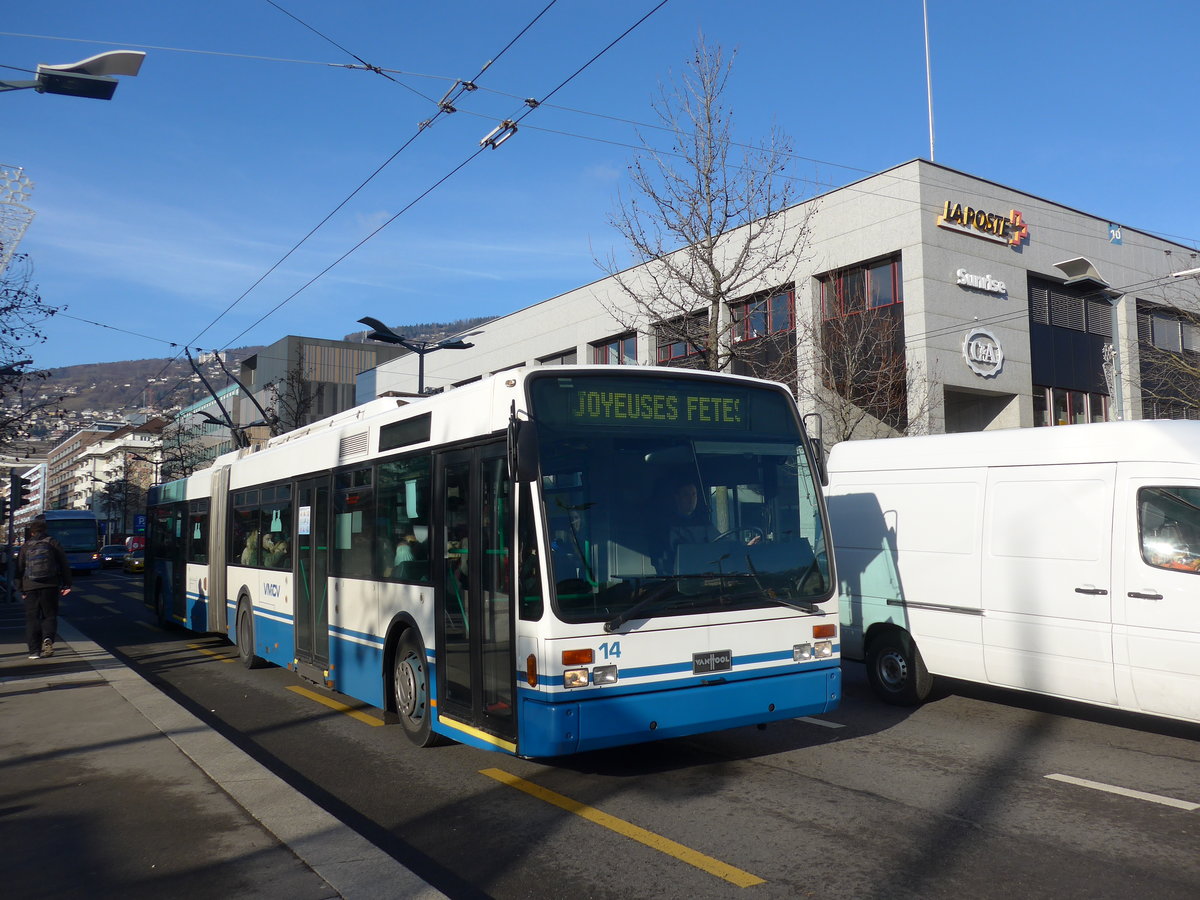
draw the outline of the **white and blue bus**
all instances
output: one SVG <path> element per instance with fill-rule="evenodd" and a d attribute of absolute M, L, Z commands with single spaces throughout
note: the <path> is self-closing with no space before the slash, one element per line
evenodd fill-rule
<path fill-rule="evenodd" d="M 382 398 L 217 460 L 212 468 L 151 490 L 145 599 L 162 621 L 230 637 L 248 668 L 265 661 L 293 669 L 302 677 L 381 708 L 421 747 L 447 739 L 529 757 L 551 756 L 828 712 L 841 698 L 836 594 L 824 505 L 815 471 L 819 457 L 784 386 L 746 378 L 677 369 L 558 366 L 509 371 L 444 394 L 414 400 Z M 684 528 L 669 520 L 665 486 L 691 485 L 693 509 Z"/>
<path fill-rule="evenodd" d="M 56 539 L 65 551 L 72 571 L 80 571 L 88 573 L 99 568 L 101 564 L 98 521 L 94 512 L 85 510 L 67 509 L 65 510 L 47 510 L 40 514 L 45 518 L 48 535 Z"/>

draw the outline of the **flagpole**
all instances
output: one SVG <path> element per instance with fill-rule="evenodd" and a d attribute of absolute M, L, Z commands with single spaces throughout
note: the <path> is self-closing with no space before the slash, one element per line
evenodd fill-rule
<path fill-rule="evenodd" d="M 930 161 L 934 162 L 934 128 L 932 98 L 932 88 L 930 58 L 928 21 L 927 0 L 922 0 L 924 27 L 926 72 L 927 80 L 927 99 L 929 130 Z"/>

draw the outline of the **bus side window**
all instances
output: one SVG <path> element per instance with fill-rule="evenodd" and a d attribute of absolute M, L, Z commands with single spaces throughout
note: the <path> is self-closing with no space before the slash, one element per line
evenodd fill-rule
<path fill-rule="evenodd" d="M 429 581 L 429 529 L 428 510 L 430 486 L 430 456 L 421 456 L 381 463 L 376 470 L 376 514 L 377 544 L 374 572 L 376 577 L 409 582 Z"/>

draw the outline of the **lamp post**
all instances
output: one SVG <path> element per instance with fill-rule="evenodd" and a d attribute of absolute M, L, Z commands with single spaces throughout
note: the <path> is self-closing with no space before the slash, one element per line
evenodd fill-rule
<path fill-rule="evenodd" d="M 373 329 L 367 336 L 367 339 L 402 346 L 418 355 L 418 393 L 423 395 L 425 391 L 424 376 L 424 359 L 427 354 L 444 349 L 464 350 L 473 347 L 473 343 L 465 342 L 461 337 L 468 337 L 479 332 L 471 332 L 463 336 L 434 341 L 407 338 L 394 332 L 380 321 L 371 317 L 363 317 L 356 321 Z"/>
<path fill-rule="evenodd" d="M 36 71 L 36 79 L 28 81 L 0 81 L 0 91 L 32 89 L 38 92 L 104 100 L 111 99 L 117 87 L 116 75 L 137 76 L 146 53 L 139 51 L 119 50 L 101 53 L 77 62 L 57 65 L 39 64 Z"/>

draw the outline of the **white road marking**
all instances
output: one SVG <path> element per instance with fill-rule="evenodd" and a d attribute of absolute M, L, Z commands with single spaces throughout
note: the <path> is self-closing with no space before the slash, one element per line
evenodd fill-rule
<path fill-rule="evenodd" d="M 800 717 L 795 720 L 797 721 L 829 728 L 842 728 L 844 725 L 832 722 L 822 720 L 812 717 Z"/>
<path fill-rule="evenodd" d="M 1130 789 L 1060 774 L 1052 774 L 1044 776 L 1049 779 L 1155 803 L 1187 811 L 1192 811 L 1200 809 L 1200 803 L 1196 803 Z"/>

